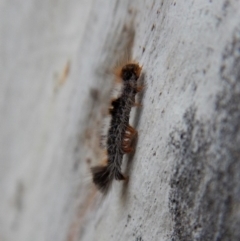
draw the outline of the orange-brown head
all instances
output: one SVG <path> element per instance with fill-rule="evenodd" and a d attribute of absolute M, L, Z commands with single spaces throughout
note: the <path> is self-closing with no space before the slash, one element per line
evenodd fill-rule
<path fill-rule="evenodd" d="M 139 78 L 142 68 L 137 62 L 131 61 L 129 62 L 125 63 L 118 66 L 114 69 L 114 73 L 117 78 L 116 80 L 119 82 L 129 80 L 132 78 L 135 78 L 137 80 Z"/>
<path fill-rule="evenodd" d="M 138 79 L 140 75 L 142 69 L 143 68 L 138 65 L 139 64 L 134 63 L 131 63 L 127 64 L 123 66 L 120 74 L 121 78 L 125 81 L 132 79 L 130 78 Z"/>

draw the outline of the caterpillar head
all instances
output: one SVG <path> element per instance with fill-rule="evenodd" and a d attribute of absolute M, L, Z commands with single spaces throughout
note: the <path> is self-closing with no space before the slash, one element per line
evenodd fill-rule
<path fill-rule="evenodd" d="M 122 81 L 127 81 L 131 79 L 133 79 L 137 80 L 139 78 L 142 68 L 142 67 L 138 65 L 140 64 L 133 63 L 129 63 L 123 66 L 120 74 L 122 79 L 124 80 Z"/>

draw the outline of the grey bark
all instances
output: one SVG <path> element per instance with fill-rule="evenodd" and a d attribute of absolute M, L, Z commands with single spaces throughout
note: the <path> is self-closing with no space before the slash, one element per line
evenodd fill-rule
<path fill-rule="evenodd" d="M 113 240 L 153 241 L 164 240 L 210 240 L 240 240 L 240 81 L 240 0 L 199 1 L 116 1 L 104 0 L 94 1 L 76 0 L 48 1 L 28 0 L 23 2 L 2 0 L 0 4 L 0 74 L 0 217 L 0 240 L 7 241 L 98 240 L 102 241 Z M 139 98 L 143 106 L 132 111 L 131 124 L 139 130 L 135 153 L 124 158 L 123 170 L 129 177 L 129 183 L 115 182 L 107 197 L 102 197 L 91 182 L 90 167 L 102 161 L 99 136 L 114 84 L 114 76 L 110 73 L 118 61 L 129 54 L 144 67 L 141 81 L 147 86 Z"/>

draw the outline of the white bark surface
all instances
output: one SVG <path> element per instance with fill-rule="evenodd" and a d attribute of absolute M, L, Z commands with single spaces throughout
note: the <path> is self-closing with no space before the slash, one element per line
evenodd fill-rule
<path fill-rule="evenodd" d="M 165 1 L 69 0 L 44 1 L 35 0 L 15 1 L 1 0 L 0 8 L 0 160 L 0 241 L 51 241 L 55 240 L 80 241 L 113 241 L 131 240 L 135 241 L 184 240 L 240 240 L 240 187 L 239 183 L 240 159 L 240 0 L 199 1 Z M 133 111 L 131 123 L 139 130 L 135 154 L 125 157 L 123 171 L 130 176 L 129 183 L 115 182 L 107 197 L 102 198 L 91 182 L 89 167 L 101 162 L 99 135 L 115 78 L 110 73 L 117 62 L 127 54 L 131 54 L 143 67 L 142 81 L 147 85 L 140 98 L 143 106 Z"/>

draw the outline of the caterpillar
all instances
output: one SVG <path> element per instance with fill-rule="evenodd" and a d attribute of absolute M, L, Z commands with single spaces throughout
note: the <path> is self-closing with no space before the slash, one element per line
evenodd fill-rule
<path fill-rule="evenodd" d="M 105 165 L 99 165 L 91 168 L 93 178 L 93 182 L 99 190 L 103 193 L 107 193 L 108 190 L 113 180 L 127 180 L 126 176 L 122 174 L 121 169 L 122 160 L 125 153 L 130 153 L 134 150 L 132 146 L 132 141 L 138 132 L 129 124 L 130 113 L 133 106 L 139 105 L 135 103 L 135 98 L 136 94 L 142 90 L 144 86 L 138 86 L 137 82 L 140 76 L 142 68 L 138 63 L 133 62 L 129 62 L 124 65 L 116 70 L 115 75 L 121 80 L 122 84 L 122 88 L 120 96 L 117 98 L 112 100 L 109 110 L 109 113 L 111 116 L 110 126 L 108 130 L 106 144 L 107 160 Z"/>

